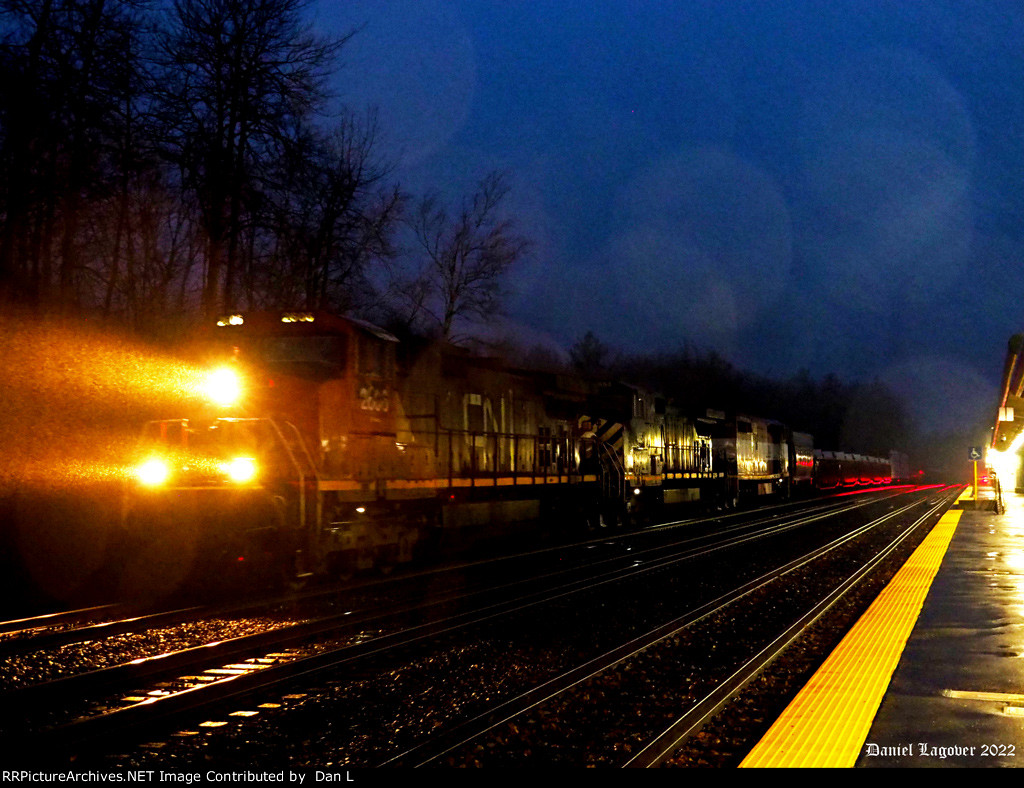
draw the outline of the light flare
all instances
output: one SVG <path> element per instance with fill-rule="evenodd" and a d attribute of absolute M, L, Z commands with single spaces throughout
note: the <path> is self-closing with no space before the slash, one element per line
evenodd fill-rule
<path fill-rule="evenodd" d="M 136 474 L 138 478 L 144 485 L 152 487 L 163 485 L 167 480 L 169 476 L 169 468 L 166 462 L 158 458 L 153 458 L 148 460 L 138 467 Z"/>
<path fill-rule="evenodd" d="M 238 457 L 233 459 L 224 467 L 224 471 L 229 478 L 234 482 L 241 484 L 247 483 L 253 481 L 257 474 L 257 466 L 254 458 L 244 457 Z"/>
<path fill-rule="evenodd" d="M 221 367 L 210 373 L 206 379 L 203 389 L 204 394 L 215 404 L 225 407 L 236 404 L 241 397 L 242 389 L 241 379 L 236 371 L 229 367 Z"/>
<path fill-rule="evenodd" d="M 989 447 L 985 461 L 988 466 L 994 470 L 998 479 L 1015 483 L 1020 465 L 1019 451 L 1024 443 L 1024 430 L 1015 437 L 1009 447 L 1001 451 Z"/>

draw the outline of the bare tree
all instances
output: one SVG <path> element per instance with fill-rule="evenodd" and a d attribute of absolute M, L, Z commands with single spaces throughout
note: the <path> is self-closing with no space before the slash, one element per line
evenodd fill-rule
<path fill-rule="evenodd" d="M 462 338 L 455 332 L 462 321 L 486 321 L 500 309 L 502 294 L 502 277 L 528 249 L 529 241 L 517 233 L 513 222 L 502 215 L 501 206 L 509 191 L 503 173 L 493 172 L 481 180 L 475 193 L 463 200 L 459 209 L 453 214 L 435 192 L 421 199 L 409 222 L 415 242 L 415 260 L 412 275 L 398 276 L 394 292 L 406 321 L 411 325 L 424 320 L 437 328 L 445 339 L 455 342 Z"/>
<path fill-rule="evenodd" d="M 269 226 L 273 236 L 273 250 L 259 273 L 256 289 L 267 303 L 344 312 L 363 306 L 372 290 L 365 273 L 372 262 L 393 256 L 393 234 L 404 202 L 396 186 L 385 183 L 390 169 L 376 153 L 377 118 L 373 113 L 364 120 L 348 113 L 328 135 L 310 129 L 281 159 L 277 187 L 271 198 Z"/>
<path fill-rule="evenodd" d="M 588 330 L 585 335 L 576 341 L 569 351 L 572 364 L 574 369 L 581 374 L 591 376 L 598 376 L 606 372 L 610 350 L 593 332 Z"/>
<path fill-rule="evenodd" d="M 39 305 L 56 303 L 63 308 L 89 298 L 97 263 L 83 255 L 83 236 L 95 207 L 109 196 L 120 163 L 112 152 L 120 147 L 124 130 L 123 113 L 132 111 L 141 71 L 134 42 L 142 25 L 142 0 L 0 0 L 0 23 L 4 28 L 0 52 L 0 76 L 5 86 L 0 97 L 0 165 L 3 169 L 2 220 L 0 227 L 0 290 Z"/>
<path fill-rule="evenodd" d="M 241 282 L 245 279 L 254 237 L 251 217 L 265 190 L 266 172 L 307 119 L 322 111 L 327 99 L 325 80 L 345 39 L 328 39 L 314 35 L 303 19 L 310 0 L 176 0 L 170 29 L 163 44 L 164 71 L 162 113 L 169 135 L 168 152 L 185 177 L 183 187 L 195 197 L 207 243 L 206 268 L 202 302 L 207 314 L 235 306 Z"/>

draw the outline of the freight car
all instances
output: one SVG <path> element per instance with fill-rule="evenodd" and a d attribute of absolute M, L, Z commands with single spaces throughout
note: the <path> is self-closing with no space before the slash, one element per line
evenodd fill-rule
<path fill-rule="evenodd" d="M 806 433 L 793 431 L 791 435 L 790 450 L 790 481 L 793 494 L 802 496 L 810 493 L 814 490 L 815 476 L 815 469 L 813 437 Z"/>
<path fill-rule="evenodd" d="M 125 521 L 129 532 L 190 530 L 204 535 L 200 553 L 216 562 L 242 564 L 275 574 L 347 573 L 409 562 L 419 549 L 467 543 L 539 521 L 594 528 L 640 522 L 677 503 L 735 506 L 748 497 L 781 496 L 808 487 L 819 468 L 810 435 L 790 432 L 781 422 L 712 410 L 694 418 L 643 387 L 513 368 L 442 345 L 404 343 L 369 323 L 320 312 L 259 312 L 222 318 L 205 338 L 209 359 L 228 362 L 206 405 L 192 413 L 146 425 L 136 478 L 125 500 Z"/>
<path fill-rule="evenodd" d="M 889 484 L 896 480 L 905 480 L 907 476 L 905 469 L 905 456 L 894 451 L 889 459 L 848 453 L 819 450 L 814 450 L 814 485 L 821 490 L 844 487 L 873 486 Z M 900 462 L 899 458 L 903 458 L 901 466 L 897 467 Z"/>
<path fill-rule="evenodd" d="M 896 450 L 891 450 L 889 460 L 891 483 L 904 483 L 911 481 L 911 474 L 909 460 L 908 456 L 904 453 Z"/>

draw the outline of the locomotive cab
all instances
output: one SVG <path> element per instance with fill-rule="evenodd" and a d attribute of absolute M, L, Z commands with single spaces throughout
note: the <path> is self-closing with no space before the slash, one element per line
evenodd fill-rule
<path fill-rule="evenodd" d="M 323 312 L 252 313 L 219 323 L 220 339 L 252 373 L 258 388 L 251 407 L 279 426 L 288 438 L 294 436 L 295 451 L 310 456 L 310 470 L 298 483 L 298 495 L 288 499 L 287 507 L 296 532 L 303 534 L 302 564 L 315 571 L 333 567 L 343 572 L 409 560 L 417 536 L 388 500 L 377 480 L 403 476 L 406 460 L 399 444 L 396 425 L 396 337 L 366 322 Z"/>

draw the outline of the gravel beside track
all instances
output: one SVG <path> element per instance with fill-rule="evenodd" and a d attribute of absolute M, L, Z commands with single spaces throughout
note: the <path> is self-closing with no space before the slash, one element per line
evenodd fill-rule
<path fill-rule="evenodd" d="M 823 596 L 885 541 L 880 530 L 828 556 L 763 587 L 678 636 L 658 643 L 628 662 L 535 709 L 528 719 L 511 722 L 482 741 L 477 741 L 453 753 L 440 763 L 452 766 L 619 766 L 676 719 L 681 711 L 699 700 Z M 693 751 L 688 745 L 672 761 L 672 765 L 728 766 L 738 761 L 767 725 L 744 725 L 742 709 L 747 706 L 746 718 L 768 724 L 775 719 L 762 709 L 781 709 L 800 686 L 799 677 L 792 683 L 777 680 L 776 675 L 793 677 L 797 664 L 818 665 L 828 653 L 826 645 L 834 644 L 838 619 L 832 619 L 816 628 L 825 641 L 803 641 L 786 663 L 779 662 L 760 680 L 760 693 L 744 693 L 745 703 L 732 703 L 740 711 L 716 716 L 717 728 L 698 738 Z M 854 603 L 841 606 L 849 613 L 864 610 L 880 589 L 881 583 Z M 901 563 L 893 563 L 889 577 Z"/>
<path fill-rule="evenodd" d="M 127 754 L 108 756 L 103 763 L 133 768 L 183 768 L 199 762 L 225 767 L 357 767 L 382 765 L 430 735 L 492 708 L 498 701 L 521 693 L 656 624 L 790 559 L 804 549 L 800 538 L 786 538 L 736 552 L 722 573 L 723 558 L 579 594 L 467 632 L 435 639 L 429 646 L 393 652 L 354 673 L 344 671 L 277 696 L 253 698 Z M 740 601 L 522 715 L 497 725 L 486 735 L 447 753 L 437 764 L 452 766 L 617 766 L 777 632 L 788 625 L 878 548 L 895 526 L 886 526 L 751 594 Z M 674 766 L 726 766 L 735 763 L 850 623 L 871 600 L 884 579 L 859 584 L 856 599 L 835 606 L 814 631 L 820 633 L 797 644 L 671 760 Z M 903 560 L 917 542 L 902 547 Z M 893 557 L 886 565 L 896 567 L 902 559 Z"/>
<path fill-rule="evenodd" d="M 776 661 L 712 720 L 672 756 L 664 765 L 668 767 L 691 767 L 720 768 L 737 766 L 768 729 L 910 556 L 927 534 L 929 529 L 919 528 L 869 577 L 860 583 L 837 603 Z"/>
<path fill-rule="evenodd" d="M 205 618 L 199 610 L 188 619 L 162 625 L 148 625 L 143 621 L 125 620 L 138 629 L 104 634 L 102 625 L 98 631 L 60 630 L 68 634 L 79 634 L 73 641 L 62 645 L 33 647 L 31 635 L 25 633 L 14 642 L 0 641 L 0 647 L 16 645 L 21 649 L 0 655 L 0 692 L 16 689 L 210 644 L 284 629 L 351 609 L 355 605 L 371 609 L 382 603 L 371 588 L 367 590 L 325 590 L 305 597 L 246 606 L 233 605 L 229 611 L 209 612 Z M 169 613 L 160 616 L 174 617 Z"/>
<path fill-rule="evenodd" d="M 213 619 L 182 624 L 62 646 L 58 648 L 13 655 L 0 662 L 0 690 L 14 689 L 85 672 L 184 649 L 203 644 L 285 627 L 294 622 L 285 620 L 262 617 L 249 618 Z"/>

